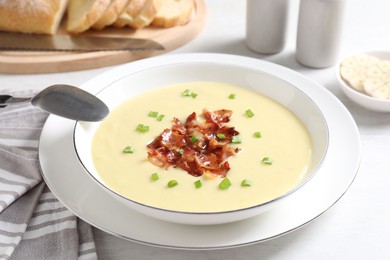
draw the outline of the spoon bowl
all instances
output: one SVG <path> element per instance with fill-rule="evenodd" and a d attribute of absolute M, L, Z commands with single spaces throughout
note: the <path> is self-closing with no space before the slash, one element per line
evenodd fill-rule
<path fill-rule="evenodd" d="M 109 113 L 109 109 L 104 102 L 92 94 L 81 89 L 73 86 L 62 84 L 56 84 L 58 85 L 53 85 L 43 90 L 33 97 L 29 98 L 15 98 L 6 94 L 0 100 L 2 100 L 2 105 L 7 105 L 30 101 L 32 105 L 50 113 L 73 120 L 87 121 L 94 122 L 103 120 Z"/>

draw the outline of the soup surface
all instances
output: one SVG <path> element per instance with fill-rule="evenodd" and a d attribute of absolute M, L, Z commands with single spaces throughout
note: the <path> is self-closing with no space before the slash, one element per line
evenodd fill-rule
<path fill-rule="evenodd" d="M 311 139 L 306 129 L 295 115 L 278 103 L 254 91 L 218 82 L 191 82 L 158 88 L 130 99 L 113 110 L 97 129 L 92 146 L 92 154 L 95 167 L 104 183 L 113 190 L 123 196 L 140 203 L 172 210 L 195 212 L 214 212 L 238 209 L 253 206 L 273 199 L 293 189 L 306 175 L 311 158 Z M 219 185 L 223 178 L 205 174 L 199 177 L 194 177 L 182 169 L 170 167 L 166 169 L 157 166 L 148 161 L 147 145 L 152 141 L 165 129 L 172 127 L 172 119 L 175 117 L 182 121 L 195 111 L 199 118 L 204 108 L 210 111 L 225 109 L 234 111 L 227 125 L 234 127 L 239 133 L 241 143 L 229 144 L 233 148 L 239 148 L 241 152 L 229 159 L 230 168 L 226 176 L 232 184 L 228 189 L 221 189 Z M 139 124 L 150 127 L 148 131 L 135 130 Z M 251 181 L 251 186 L 241 186 L 243 179 Z M 178 182 L 173 188 L 167 185 L 172 179 Z M 131 152 L 125 154 L 124 147 L 131 146 Z M 182 95 L 186 90 L 189 90 L 196 95 Z M 194 184 L 198 179 L 203 186 L 196 188 Z M 151 175 L 156 172 L 159 180 L 152 180 Z M 266 157 L 271 159 L 272 163 L 261 162 Z M 151 111 L 158 113 L 157 117 L 149 115 Z M 253 115 L 245 112 L 251 110 Z M 165 115 L 162 119 L 158 115 Z"/>

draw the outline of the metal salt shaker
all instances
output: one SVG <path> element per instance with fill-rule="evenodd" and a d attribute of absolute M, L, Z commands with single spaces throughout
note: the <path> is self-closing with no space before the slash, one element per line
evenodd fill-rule
<path fill-rule="evenodd" d="M 253 51 L 264 54 L 271 54 L 279 52 L 284 48 L 286 40 L 287 25 L 289 4 L 290 0 L 247 0 L 246 29 L 246 44 Z"/>
<path fill-rule="evenodd" d="M 346 2 L 346 0 L 301 0 L 299 10 L 296 53 L 296 59 L 302 64 L 309 67 L 318 68 L 325 68 L 334 65 L 338 59 L 343 28 L 343 24 Z"/>

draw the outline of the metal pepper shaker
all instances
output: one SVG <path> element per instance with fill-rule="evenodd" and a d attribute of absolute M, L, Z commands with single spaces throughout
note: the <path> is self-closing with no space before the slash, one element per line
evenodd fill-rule
<path fill-rule="evenodd" d="M 288 13 L 290 0 L 247 0 L 246 29 L 246 45 L 252 50 L 259 53 L 270 54 L 279 52 L 284 48 L 286 40 Z"/>
<path fill-rule="evenodd" d="M 346 0 L 300 0 L 296 48 L 296 59 L 302 64 L 309 67 L 318 68 L 325 68 L 334 65 L 338 59 L 343 28 Z"/>

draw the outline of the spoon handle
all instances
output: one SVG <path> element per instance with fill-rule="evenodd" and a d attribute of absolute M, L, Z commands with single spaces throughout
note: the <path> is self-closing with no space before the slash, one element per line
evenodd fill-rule
<path fill-rule="evenodd" d="M 21 98 L 13 97 L 9 95 L 0 95 L 0 108 L 2 107 L 6 107 L 7 105 L 18 104 L 27 102 L 31 101 L 31 97 L 25 98 Z"/>

